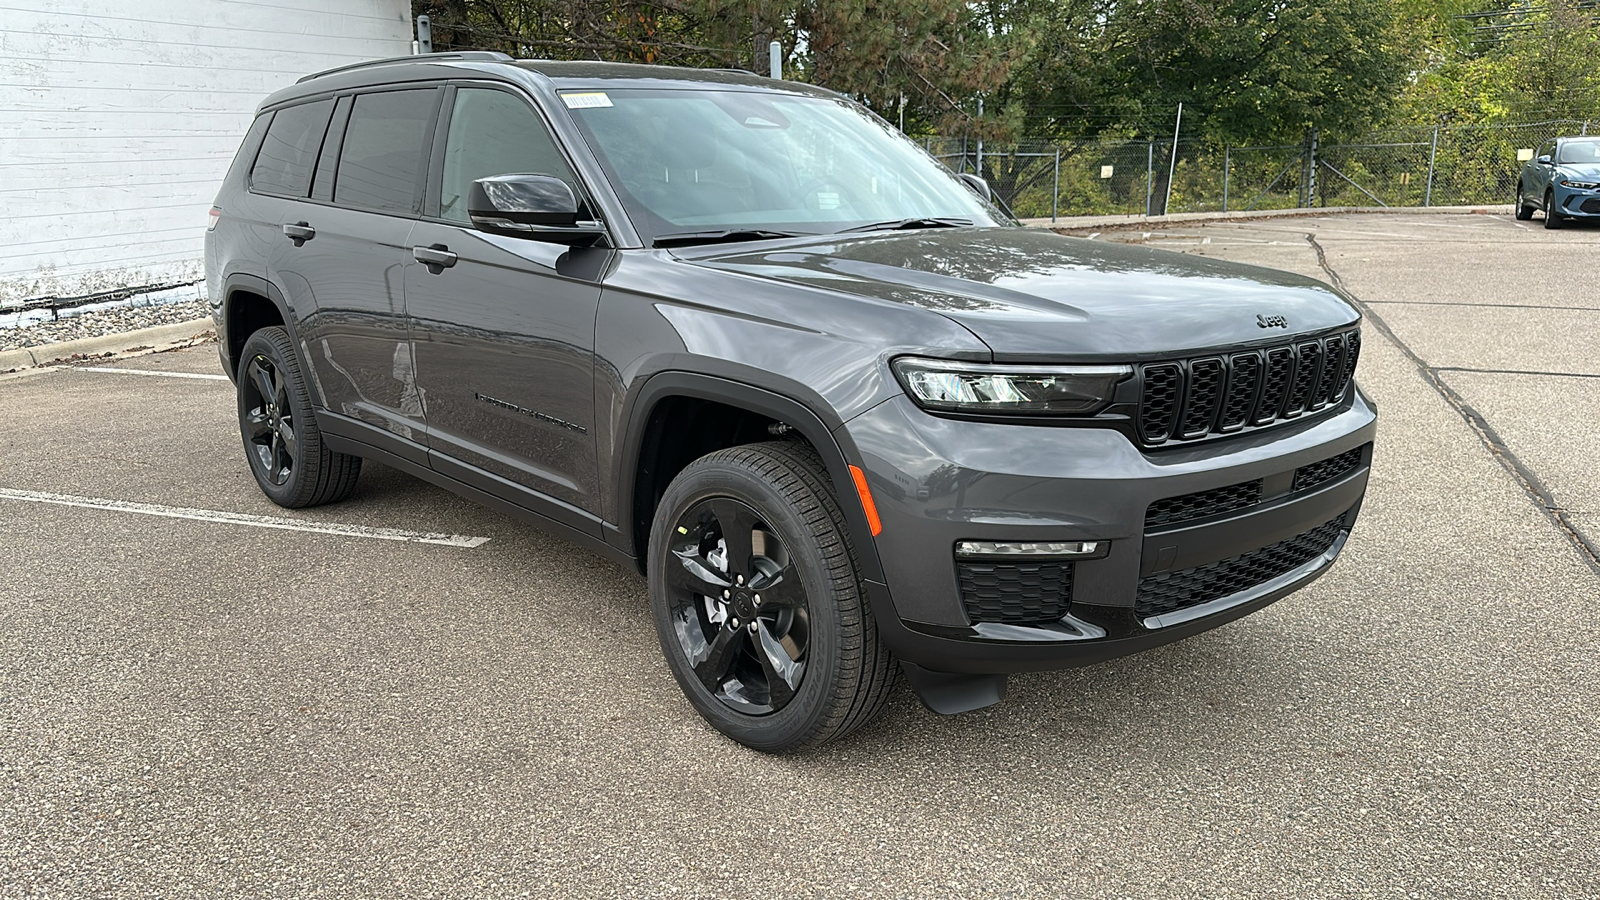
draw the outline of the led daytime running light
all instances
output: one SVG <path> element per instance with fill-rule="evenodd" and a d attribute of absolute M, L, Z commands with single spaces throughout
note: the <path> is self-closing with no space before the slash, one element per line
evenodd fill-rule
<path fill-rule="evenodd" d="M 1041 558 L 1091 558 L 1104 556 L 1110 547 L 1106 541 L 1074 541 L 1066 542 L 961 540 L 956 543 L 956 557 L 968 559 L 1020 557 Z"/>

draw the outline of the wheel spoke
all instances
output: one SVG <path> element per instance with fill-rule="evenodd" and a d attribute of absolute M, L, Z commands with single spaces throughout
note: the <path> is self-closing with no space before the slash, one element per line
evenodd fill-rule
<path fill-rule="evenodd" d="M 288 416 L 290 408 L 287 393 L 287 381 L 282 372 L 274 370 L 273 375 L 274 390 L 273 401 L 281 415 Z"/>
<path fill-rule="evenodd" d="M 280 421 L 277 433 L 280 437 L 285 457 L 285 467 L 292 466 L 297 450 L 297 437 L 290 420 L 284 419 Z"/>
<path fill-rule="evenodd" d="M 781 643 L 772 636 L 765 621 L 757 619 L 757 631 L 754 636 L 755 654 L 767 679 L 771 706 L 776 710 L 788 703 L 798 689 L 804 673 L 805 663 L 791 658 Z"/>
<path fill-rule="evenodd" d="M 269 454 L 269 477 L 276 483 L 280 483 L 279 473 L 283 467 L 280 461 L 282 450 L 282 441 L 281 434 L 275 429 L 272 433 Z"/>
<path fill-rule="evenodd" d="M 722 592 L 729 586 L 729 582 L 698 551 L 673 551 L 673 555 L 680 565 L 667 567 L 666 577 L 669 585 L 676 590 L 696 595 L 705 595 L 721 599 Z"/>
<path fill-rule="evenodd" d="M 764 608 L 799 608 L 805 606 L 806 596 L 793 563 L 773 574 L 761 574 L 751 579 L 750 588 L 761 596 Z"/>
<path fill-rule="evenodd" d="M 722 533 L 726 548 L 729 575 L 743 574 L 748 577 L 752 570 L 753 542 L 752 533 L 756 524 L 755 516 L 745 505 L 730 499 L 721 498 L 710 501 L 710 506 Z"/>
<path fill-rule="evenodd" d="M 261 403 L 263 408 L 274 402 L 275 392 L 271 374 L 263 367 L 259 361 L 252 361 L 250 369 L 250 376 L 256 390 L 260 395 Z"/>
<path fill-rule="evenodd" d="M 709 691 L 716 693 L 729 672 L 739 646 L 740 630 L 724 626 L 718 632 L 713 640 L 703 648 L 703 652 L 689 659 L 696 675 Z"/>
<path fill-rule="evenodd" d="M 271 429 L 268 417 L 260 407 L 250 411 L 247 415 L 246 421 L 249 428 L 249 439 L 255 443 L 261 443 L 266 437 Z"/>

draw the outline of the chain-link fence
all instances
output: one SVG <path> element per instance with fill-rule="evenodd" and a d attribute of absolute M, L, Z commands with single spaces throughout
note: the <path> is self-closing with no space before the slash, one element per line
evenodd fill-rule
<path fill-rule="evenodd" d="M 979 173 L 1006 206 L 1022 219 L 1115 214 L 1158 215 L 1167 212 L 1241 211 L 1309 207 L 1466 205 L 1510 202 L 1524 156 L 1557 135 L 1590 134 L 1600 122 L 1573 119 L 1511 125 L 1417 127 L 1376 133 L 1359 143 L 1320 144 L 1313 133 L 1300 145 L 1241 147 L 1179 139 L 1174 162 L 1172 140 L 1099 140 L 1070 143 L 1039 142 L 996 145 L 960 138 L 921 137 L 924 147 L 955 171 Z"/>

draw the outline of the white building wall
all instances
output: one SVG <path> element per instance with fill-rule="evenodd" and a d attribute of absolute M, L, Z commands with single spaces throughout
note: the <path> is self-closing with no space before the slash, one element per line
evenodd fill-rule
<path fill-rule="evenodd" d="M 210 203 L 260 100 L 308 72 L 366 59 L 408 54 L 411 47 L 410 0 L 0 0 L 0 305 L 46 296 L 74 296 L 137 285 L 178 283 L 200 279 L 203 232 Z"/>

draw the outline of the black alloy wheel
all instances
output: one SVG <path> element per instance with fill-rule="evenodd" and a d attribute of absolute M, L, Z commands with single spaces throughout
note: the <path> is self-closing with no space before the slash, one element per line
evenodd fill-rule
<path fill-rule="evenodd" d="M 724 706 L 746 715 L 765 715 L 780 710 L 793 699 L 805 676 L 810 642 L 810 608 L 804 586 L 781 540 L 749 505 L 729 497 L 703 500 L 679 517 L 665 573 L 674 630 L 679 647 L 702 685 Z"/>
<path fill-rule="evenodd" d="M 280 507 L 301 508 L 345 499 L 354 489 L 360 471 L 361 457 L 329 451 L 325 446 L 293 346 L 285 329 L 271 326 L 251 334 L 241 353 L 237 381 L 237 402 L 240 431 L 250 468 L 261 490 Z"/>
<path fill-rule="evenodd" d="M 1544 225 L 1546 229 L 1557 229 L 1562 227 L 1564 218 L 1560 212 L 1557 204 L 1553 189 L 1547 189 L 1544 200 L 1544 208 L 1545 212 Z"/>
<path fill-rule="evenodd" d="M 288 399 L 287 385 L 284 375 L 268 357 L 257 353 L 246 364 L 241 385 L 242 403 L 247 409 L 244 420 L 246 447 L 252 458 L 251 462 L 273 486 L 283 486 L 293 473 L 298 446 L 293 411 Z"/>
<path fill-rule="evenodd" d="M 710 724 L 734 740 L 764 752 L 785 752 L 813 748 L 864 725 L 881 709 L 894 683 L 895 662 L 879 639 L 837 496 L 822 461 L 808 445 L 792 440 L 734 447 L 700 457 L 675 477 L 656 507 L 648 554 L 652 612 L 666 661 L 689 701 Z"/>

